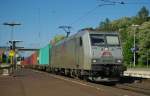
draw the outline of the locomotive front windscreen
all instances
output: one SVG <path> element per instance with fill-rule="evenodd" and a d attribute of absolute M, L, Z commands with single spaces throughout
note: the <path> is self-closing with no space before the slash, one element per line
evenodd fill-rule
<path fill-rule="evenodd" d="M 111 36 L 106 36 L 106 40 L 108 45 L 119 45 L 119 40 L 117 35 L 109 35 Z"/>
<path fill-rule="evenodd" d="M 99 46 L 112 45 L 114 46 L 119 45 L 119 40 L 118 35 L 109 35 L 111 34 L 108 35 L 104 34 L 106 35 L 102 34 L 92 34 L 90 35 L 91 41 L 91 45 L 94 46 Z"/>
<path fill-rule="evenodd" d="M 106 44 L 105 43 L 105 39 L 103 34 L 92 34 L 90 35 L 91 41 L 91 45 L 94 46 L 98 46 Z"/>

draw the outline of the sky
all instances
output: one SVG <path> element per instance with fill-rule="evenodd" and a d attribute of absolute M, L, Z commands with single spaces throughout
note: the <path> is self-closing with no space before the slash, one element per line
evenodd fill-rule
<path fill-rule="evenodd" d="M 105 1 L 113 1 L 118 2 L 122 1 L 129 4 L 120 5 L 122 4 L 108 5 L 98 7 L 99 5 L 108 4 L 110 3 L 104 2 L 103 1 L 103 0 L 5 0 L 0 0 L 0 46 L 6 46 L 8 45 L 7 41 L 11 40 L 11 27 L 9 26 L 3 25 L 4 21 L 9 23 L 14 22 L 22 24 L 19 26 L 15 26 L 13 31 L 13 39 L 15 40 L 19 40 L 24 41 L 17 45 L 19 46 L 23 46 L 26 48 L 40 48 L 48 44 L 53 37 L 60 34 L 65 34 L 65 32 L 61 29 L 57 27 L 64 25 L 70 26 L 72 27 L 71 31 L 71 35 L 75 33 L 79 30 L 83 28 L 89 27 L 93 27 L 94 28 L 98 26 L 100 22 L 108 18 L 112 20 L 118 19 L 122 17 L 129 16 L 127 17 L 135 16 L 142 6 L 146 6 L 147 9 L 150 10 L 150 0 L 104 0 Z"/>

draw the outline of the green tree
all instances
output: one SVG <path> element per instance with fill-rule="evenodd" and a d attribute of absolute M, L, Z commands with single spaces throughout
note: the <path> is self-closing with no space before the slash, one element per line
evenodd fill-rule
<path fill-rule="evenodd" d="M 51 40 L 51 44 L 55 44 L 64 39 L 66 37 L 63 35 L 57 35 Z"/>
<path fill-rule="evenodd" d="M 112 31 L 111 28 L 112 30 L 111 25 L 111 21 L 107 18 L 106 17 L 105 21 L 100 22 L 99 27 L 95 30 L 106 31 Z"/>
<path fill-rule="evenodd" d="M 92 31 L 96 30 L 95 29 L 91 27 L 87 28 L 84 28 L 80 30 L 82 31 L 87 30 Z"/>
<path fill-rule="evenodd" d="M 125 41 L 123 45 L 123 49 L 124 63 L 127 65 L 129 65 L 132 61 L 133 54 L 131 50 L 131 49 L 133 46 L 133 38 L 131 37 L 125 38 L 127 39 L 126 43 Z"/>
<path fill-rule="evenodd" d="M 147 59 L 147 53 L 150 52 L 150 38 L 149 40 L 150 36 L 150 22 L 145 22 L 141 25 L 138 35 L 139 43 L 138 41 L 139 45 L 138 43 L 139 47 L 139 53 L 138 51 L 139 56 L 138 60 L 140 65 L 146 65 Z"/>
<path fill-rule="evenodd" d="M 138 13 L 137 16 L 139 18 L 139 22 L 143 23 L 143 22 L 148 20 L 149 14 L 149 10 L 144 6 L 143 6 Z"/>

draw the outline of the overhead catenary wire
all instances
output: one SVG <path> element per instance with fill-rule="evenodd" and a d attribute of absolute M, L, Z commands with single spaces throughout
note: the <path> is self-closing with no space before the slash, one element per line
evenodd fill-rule
<path fill-rule="evenodd" d="M 96 10 L 99 6 L 97 6 L 95 7 L 81 16 L 81 17 L 78 18 L 70 24 L 72 26 L 74 26 L 72 25 L 78 22 L 91 13 Z"/>
<path fill-rule="evenodd" d="M 150 2 L 134 2 L 136 1 L 131 2 L 119 1 L 106 0 L 97 0 L 100 1 L 107 3 L 120 4 L 125 4 L 123 5 L 128 4 L 150 4 Z"/>
<path fill-rule="evenodd" d="M 104 4 L 100 4 L 89 11 L 84 14 L 80 17 L 78 18 L 70 24 L 72 26 L 83 19 L 90 14 L 96 10 L 100 7 L 110 5 L 114 6 L 112 5 L 118 5 L 118 4 L 122 5 L 135 4 L 149 4 L 150 2 L 130 2 L 120 1 L 106 0 L 99 0 L 97 1 L 102 1 L 103 3 Z"/>
<path fill-rule="evenodd" d="M 39 7 L 38 12 L 38 21 L 39 25 L 38 23 L 39 27 L 40 25 L 38 35 L 38 39 L 40 39 L 41 31 L 40 33 L 41 29 L 40 31 L 41 27 L 40 29 L 41 25 L 41 19 L 40 14 L 41 16 L 40 9 Z"/>
<path fill-rule="evenodd" d="M 105 0 L 97 0 L 100 1 L 107 3 L 115 3 L 113 4 L 117 3 L 122 4 L 125 2 L 121 1 L 117 1 Z"/>
<path fill-rule="evenodd" d="M 70 24 L 72 26 L 76 23 L 80 21 L 90 14 L 96 10 L 100 7 L 110 5 L 114 6 L 112 5 L 116 5 L 116 3 L 123 4 L 125 3 L 123 2 L 115 2 L 109 0 L 107 0 L 111 2 L 105 2 L 107 3 L 100 4 L 95 7 L 84 14 L 80 17 L 75 20 L 75 21 Z M 106 0 L 101 0 L 104 1 Z"/>
<path fill-rule="evenodd" d="M 75 21 L 70 24 L 72 26 L 76 23 L 80 21 L 90 14 L 96 10 L 100 7 L 107 5 L 116 5 L 114 4 L 100 4 L 98 5 L 89 11 L 84 14 L 80 17 L 75 20 Z"/>
<path fill-rule="evenodd" d="M 42 36 L 41 32 L 42 30 L 41 17 L 41 10 L 42 9 L 38 8 L 38 25 L 39 27 L 37 36 L 38 34 L 37 38 L 38 37 L 37 39 L 40 39 L 38 43 L 39 43 L 39 47 L 41 47 Z"/>

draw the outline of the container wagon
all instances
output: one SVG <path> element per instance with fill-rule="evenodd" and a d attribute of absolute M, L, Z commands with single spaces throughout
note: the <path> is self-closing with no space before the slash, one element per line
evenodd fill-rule
<path fill-rule="evenodd" d="M 29 57 L 27 57 L 22 61 L 21 62 L 21 66 L 24 67 L 32 67 L 36 65 L 37 65 L 38 61 L 38 52 L 36 52 L 32 53 Z"/>
<path fill-rule="evenodd" d="M 51 46 L 52 48 L 51 44 L 49 44 L 39 50 L 39 54 L 38 58 L 39 62 L 37 66 L 36 66 L 39 70 L 46 71 L 46 69 L 49 69 L 49 65 L 51 61 L 50 57 L 51 59 Z"/>

